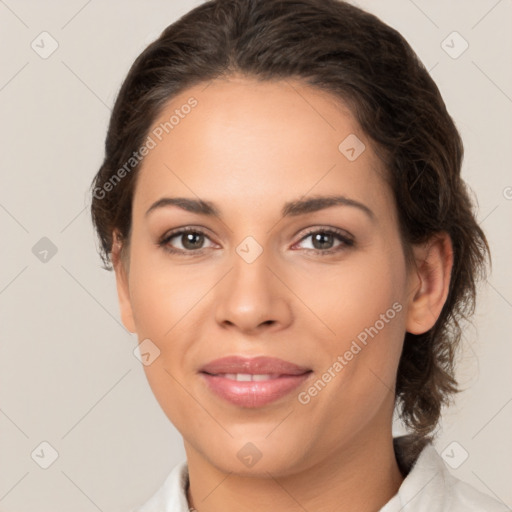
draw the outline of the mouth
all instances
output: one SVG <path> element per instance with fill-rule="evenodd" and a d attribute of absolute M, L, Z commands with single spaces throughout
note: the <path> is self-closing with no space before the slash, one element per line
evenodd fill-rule
<path fill-rule="evenodd" d="M 280 359 L 267 357 L 245 358 L 237 356 L 230 356 L 213 361 L 204 366 L 199 373 L 206 383 L 209 390 L 226 401 L 239 407 L 252 408 L 261 407 L 282 398 L 290 393 L 310 377 L 312 370 Z"/>

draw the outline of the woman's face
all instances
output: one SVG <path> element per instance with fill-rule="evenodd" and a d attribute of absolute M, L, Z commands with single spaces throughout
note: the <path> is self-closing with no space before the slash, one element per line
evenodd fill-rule
<path fill-rule="evenodd" d="M 399 234 L 394 199 L 369 141 L 350 114 L 329 95 L 294 81 L 267 83 L 234 77 L 196 86 L 173 98 L 152 129 L 135 190 L 127 277 L 116 267 L 123 321 L 145 344 L 146 374 L 154 394 L 170 420 L 183 435 L 188 458 L 200 458 L 227 472 L 282 475 L 311 467 L 327 457 L 349 456 L 357 450 L 371 451 L 375 444 L 390 438 L 396 373 L 407 323 L 408 307 L 416 282 L 407 270 Z M 225 357 L 238 359 L 214 362 Z"/>

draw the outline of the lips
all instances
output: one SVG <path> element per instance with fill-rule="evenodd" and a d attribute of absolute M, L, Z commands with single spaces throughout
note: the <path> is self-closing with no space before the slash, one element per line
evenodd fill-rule
<path fill-rule="evenodd" d="M 215 360 L 205 365 L 200 371 L 214 375 L 223 374 L 245 374 L 254 375 L 258 374 L 281 375 L 301 375 L 311 370 L 277 358 L 264 357 L 246 358 L 238 356 L 231 356 Z"/>
<path fill-rule="evenodd" d="M 304 367 L 276 358 L 263 357 L 245 358 L 238 356 L 231 356 L 212 361 L 203 367 L 199 373 L 206 382 L 208 389 L 225 400 L 237 406 L 249 408 L 261 407 L 277 400 L 288 394 L 310 377 L 311 369 Z"/>

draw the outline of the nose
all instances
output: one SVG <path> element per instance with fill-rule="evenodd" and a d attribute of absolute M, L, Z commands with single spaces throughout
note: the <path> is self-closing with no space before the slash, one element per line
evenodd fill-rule
<path fill-rule="evenodd" d="M 290 300 L 291 294 L 289 290 L 283 283 L 284 279 L 278 279 L 279 270 L 266 255 L 266 250 L 254 261 L 249 263 L 235 253 L 233 257 L 233 268 L 216 288 L 215 307 L 216 322 L 222 327 L 240 331 L 246 334 L 256 334 L 260 332 L 278 331 L 287 327 L 291 324 L 293 317 Z"/>

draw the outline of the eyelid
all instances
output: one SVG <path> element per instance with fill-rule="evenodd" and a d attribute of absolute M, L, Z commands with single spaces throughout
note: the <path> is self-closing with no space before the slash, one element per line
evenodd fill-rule
<path fill-rule="evenodd" d="M 175 228 L 166 231 L 159 239 L 159 241 L 163 241 L 179 234 L 186 232 L 196 232 L 204 235 L 210 237 L 208 229 L 202 226 L 194 225 L 187 225 Z"/>
<path fill-rule="evenodd" d="M 331 226 L 314 226 L 306 229 L 302 232 L 301 232 L 299 241 L 301 241 L 306 237 L 312 234 L 318 233 L 319 232 L 332 233 L 337 235 L 348 240 L 354 241 L 354 237 L 347 231 L 342 229 Z"/>
<path fill-rule="evenodd" d="M 210 249 L 209 247 L 197 249 L 198 250 L 183 250 L 168 246 L 170 239 L 189 232 L 201 234 L 208 238 L 212 244 L 217 245 L 212 239 L 207 228 L 193 225 L 187 225 L 166 231 L 158 240 L 156 244 L 157 246 L 162 248 L 172 254 L 191 256 L 202 254 L 206 249 Z"/>
<path fill-rule="evenodd" d="M 317 226 L 315 227 L 307 228 L 307 230 L 300 235 L 300 239 L 291 246 L 293 247 L 298 244 L 313 234 L 320 233 L 326 233 L 334 235 L 341 242 L 341 246 L 347 248 L 355 246 L 355 238 L 348 232 L 339 228 L 328 226 Z M 321 255 L 328 255 L 342 250 L 335 247 L 334 248 L 322 250 L 323 249 L 303 249 L 307 251 L 312 251 Z"/>

